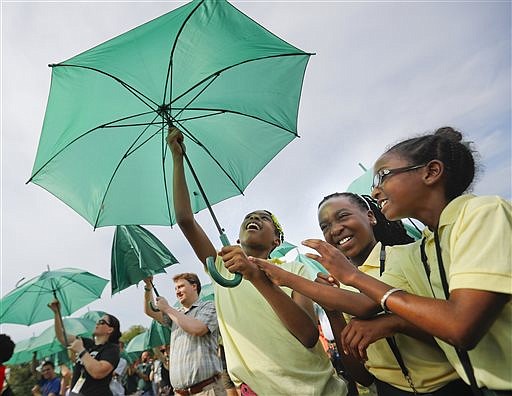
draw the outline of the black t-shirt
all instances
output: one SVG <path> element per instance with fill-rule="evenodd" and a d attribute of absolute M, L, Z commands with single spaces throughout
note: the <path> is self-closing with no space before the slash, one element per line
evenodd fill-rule
<path fill-rule="evenodd" d="M 85 348 L 94 359 L 99 360 L 103 360 L 109 362 L 113 367 L 112 371 L 105 377 L 101 379 L 94 379 L 89 374 L 78 359 L 75 365 L 71 388 L 72 389 L 83 371 L 85 380 L 79 394 L 86 396 L 112 396 L 109 386 L 112 377 L 113 371 L 118 365 L 120 357 L 120 353 L 119 346 L 113 343 L 107 342 L 106 344 L 96 345 L 92 339 L 86 338 L 82 338 Z"/>

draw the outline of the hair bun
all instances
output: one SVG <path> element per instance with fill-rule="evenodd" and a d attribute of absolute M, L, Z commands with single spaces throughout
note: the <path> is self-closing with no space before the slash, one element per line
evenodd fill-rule
<path fill-rule="evenodd" d="M 446 127 L 442 127 L 436 130 L 434 134 L 435 136 L 439 136 L 449 140 L 453 142 L 458 143 L 462 141 L 462 134 L 458 131 L 451 127 L 447 126 Z"/>

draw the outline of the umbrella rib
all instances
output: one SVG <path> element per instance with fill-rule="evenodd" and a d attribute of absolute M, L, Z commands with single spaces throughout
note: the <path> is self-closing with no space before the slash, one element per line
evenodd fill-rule
<path fill-rule="evenodd" d="M 183 124 L 176 120 L 175 120 L 181 127 L 186 133 L 189 138 L 193 138 L 192 140 L 203 149 L 218 166 L 221 170 L 237 189 L 240 193 L 242 195 L 244 195 L 243 190 L 239 187 L 235 181 L 231 176 L 223 167 L 219 162 L 202 143 L 186 128 Z"/>
<path fill-rule="evenodd" d="M 149 124 L 139 135 L 132 144 L 127 150 L 117 165 L 113 172 L 105 190 L 97 215 L 94 225 L 94 229 L 96 230 L 99 219 L 107 194 L 115 176 L 121 165 L 124 159 L 129 155 L 134 152 L 132 149 L 135 145 L 135 144 L 146 131 L 149 127 Z M 158 116 L 158 115 L 151 121 L 153 122 Z M 148 138 L 143 144 L 150 140 Z M 141 145 L 137 146 L 138 149 Z"/>
<path fill-rule="evenodd" d="M 314 54 L 307 53 L 302 52 L 298 53 L 280 54 L 259 57 L 257 58 L 247 59 L 224 68 L 214 72 L 197 83 L 170 101 L 171 104 L 178 100 L 185 95 L 209 79 L 226 71 L 236 67 L 250 62 L 281 57 L 296 56 L 306 56 L 308 57 Z"/>
<path fill-rule="evenodd" d="M 203 4 L 204 1 L 200 1 L 195 8 L 194 8 L 183 22 L 178 32 L 177 32 L 169 58 L 169 60 L 165 82 L 165 86 L 164 89 L 162 102 L 165 103 L 165 97 L 166 99 L 168 84 L 169 86 L 169 97 L 171 102 L 172 94 L 172 77 L 173 60 L 174 52 L 176 48 L 178 40 L 186 24 L 199 7 Z"/>
<path fill-rule="evenodd" d="M 52 161 L 66 149 L 78 140 L 99 129 L 103 129 L 107 127 L 111 124 L 121 121 L 149 114 L 154 113 L 154 111 L 148 111 L 150 112 L 145 112 L 120 118 L 116 120 L 111 121 L 105 124 L 97 126 L 89 130 L 78 136 L 72 140 L 48 159 L 29 179 L 26 183 L 27 184 L 32 181 L 34 177 Z"/>
<path fill-rule="evenodd" d="M 143 103 L 150 108 L 154 110 L 152 106 L 146 102 L 146 100 L 150 102 L 156 107 L 160 106 L 150 98 L 145 95 L 129 84 L 114 75 L 99 69 L 93 67 L 80 65 L 60 63 L 61 64 L 54 64 L 49 66 L 53 67 L 72 67 L 81 68 L 97 72 L 111 78 L 119 83 Z"/>
<path fill-rule="evenodd" d="M 172 229 L 172 214 L 169 201 L 169 195 L 167 183 L 167 177 L 165 164 L 166 158 L 166 140 L 163 133 L 166 124 L 163 115 L 161 121 L 161 127 L 162 135 L 161 144 L 162 166 L 164 189 L 166 198 L 166 202 L 167 210 L 169 218 L 169 222 Z"/>
<path fill-rule="evenodd" d="M 197 94 L 174 116 L 174 118 L 178 118 L 182 112 L 186 110 L 188 106 L 204 92 L 219 76 L 219 74 L 216 74 Z"/>
<path fill-rule="evenodd" d="M 239 115 L 255 119 L 262 122 L 276 127 L 284 131 L 292 134 L 298 136 L 296 132 L 288 129 L 276 123 L 274 123 L 259 117 L 253 115 L 240 112 L 234 110 L 218 108 L 203 108 L 195 107 L 181 108 L 174 108 L 177 109 L 185 110 L 206 111 L 216 111 L 216 113 L 209 115 L 202 116 L 200 117 L 212 116 L 221 114 L 226 113 L 230 113 Z M 184 121 L 183 119 L 179 121 Z"/>

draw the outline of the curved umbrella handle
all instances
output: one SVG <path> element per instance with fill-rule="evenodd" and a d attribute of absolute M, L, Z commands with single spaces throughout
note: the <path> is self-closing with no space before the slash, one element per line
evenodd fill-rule
<path fill-rule="evenodd" d="M 214 257 L 207 257 L 206 262 L 207 267 L 210 274 L 213 280 L 221 286 L 231 288 L 239 285 L 242 279 L 242 275 L 239 273 L 235 273 L 233 279 L 227 279 L 222 276 L 217 270 L 215 266 L 215 261 Z M 230 245 L 226 235 L 223 232 L 220 237 L 224 247 Z"/>

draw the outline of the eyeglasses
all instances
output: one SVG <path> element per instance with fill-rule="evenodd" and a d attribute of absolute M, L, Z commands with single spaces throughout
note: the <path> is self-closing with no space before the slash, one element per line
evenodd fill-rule
<path fill-rule="evenodd" d="M 98 325 L 106 325 L 110 327 L 114 327 L 112 325 L 105 320 L 104 319 L 100 319 L 95 323 Z"/>
<path fill-rule="evenodd" d="M 416 165 L 405 167 L 390 169 L 384 169 L 380 170 L 373 176 L 372 189 L 380 186 L 387 177 L 401 173 L 407 172 L 421 168 L 428 164 L 423 164 L 421 165 Z"/>

